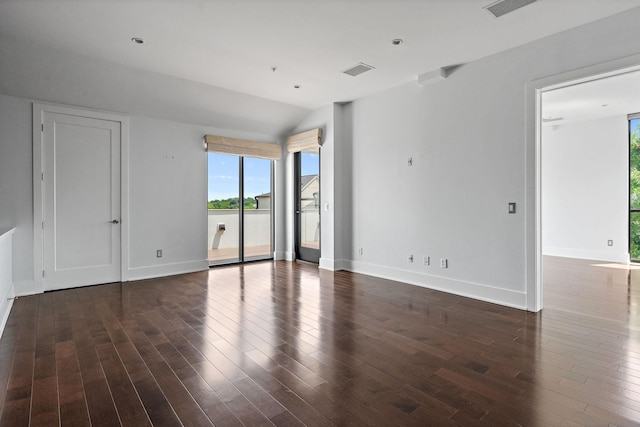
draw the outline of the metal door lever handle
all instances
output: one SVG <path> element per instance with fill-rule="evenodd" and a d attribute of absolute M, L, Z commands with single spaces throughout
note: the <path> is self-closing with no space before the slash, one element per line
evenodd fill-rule
<path fill-rule="evenodd" d="M 113 224 L 118 224 L 119 222 L 119 220 L 115 219 L 111 221 L 109 222 Z"/>

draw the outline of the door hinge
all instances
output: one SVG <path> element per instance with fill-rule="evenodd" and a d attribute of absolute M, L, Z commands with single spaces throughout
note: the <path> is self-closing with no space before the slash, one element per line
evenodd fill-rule
<path fill-rule="evenodd" d="M 43 269 L 42 273 L 42 277 L 45 278 L 45 272 Z"/>
<path fill-rule="evenodd" d="M 41 123 L 41 132 L 45 131 L 44 130 L 44 125 L 45 124 Z"/>
<path fill-rule="evenodd" d="M 41 173 L 41 180 L 44 181 L 44 173 Z"/>
<path fill-rule="evenodd" d="M 44 221 L 42 221 L 42 229 L 44 229 Z"/>

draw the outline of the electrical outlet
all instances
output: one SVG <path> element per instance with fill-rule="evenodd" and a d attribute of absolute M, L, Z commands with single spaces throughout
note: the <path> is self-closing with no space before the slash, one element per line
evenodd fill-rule
<path fill-rule="evenodd" d="M 358 254 L 361 255 L 363 255 L 363 249 L 361 246 L 358 250 Z"/>
<path fill-rule="evenodd" d="M 440 260 L 440 267 L 445 269 L 448 268 L 448 260 L 444 258 L 443 258 L 441 259 Z"/>
<path fill-rule="evenodd" d="M 159 258 L 161 258 L 163 255 L 162 249 L 158 249 L 156 252 L 156 256 Z"/>
<path fill-rule="evenodd" d="M 430 264 L 430 257 L 428 256 L 424 256 L 423 259 L 423 263 L 425 266 L 429 266 Z"/>
<path fill-rule="evenodd" d="M 413 263 L 414 259 L 412 254 L 411 254 L 409 255 L 408 255 L 407 259 L 409 263 Z"/>
<path fill-rule="evenodd" d="M 609 245 L 607 246 L 613 246 L 613 240 L 608 240 L 607 244 Z"/>

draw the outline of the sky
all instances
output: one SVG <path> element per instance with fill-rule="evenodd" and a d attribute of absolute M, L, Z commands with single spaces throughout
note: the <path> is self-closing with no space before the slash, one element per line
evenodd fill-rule
<path fill-rule="evenodd" d="M 239 189 L 239 162 L 237 156 L 226 155 L 214 153 L 208 153 L 208 201 L 238 197 Z M 270 167 L 271 161 L 267 160 L 247 157 L 244 161 L 245 183 L 245 197 L 251 197 L 270 192 Z M 318 174 L 319 166 L 319 158 L 318 154 L 302 153 L 302 175 Z"/>

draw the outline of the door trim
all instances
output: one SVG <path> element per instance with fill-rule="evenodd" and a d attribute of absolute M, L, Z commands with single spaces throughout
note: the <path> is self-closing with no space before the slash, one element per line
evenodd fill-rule
<path fill-rule="evenodd" d="M 301 225 L 301 189 L 302 167 L 302 151 L 295 152 L 294 155 L 294 210 L 294 260 L 298 260 L 320 265 L 322 245 L 321 231 L 322 227 L 322 196 L 321 173 L 321 154 L 322 150 L 319 146 L 318 157 L 318 167 L 319 191 L 318 204 L 319 226 L 319 249 L 304 248 L 301 243 L 302 230 Z"/>
<path fill-rule="evenodd" d="M 526 310 L 536 312 L 543 310 L 542 212 L 541 202 L 542 196 L 541 176 L 542 172 L 541 159 L 542 155 L 541 126 L 541 107 L 542 93 L 550 90 L 640 70 L 640 55 L 633 55 L 530 81 L 526 83 L 525 104 L 526 117 L 525 127 L 525 271 Z"/>
<path fill-rule="evenodd" d="M 129 258 L 129 120 L 127 116 L 111 113 L 53 104 L 33 103 L 32 127 L 33 131 L 33 203 L 34 287 L 34 293 L 41 293 L 45 292 L 43 279 L 44 259 L 43 247 L 44 241 L 43 225 L 44 189 L 42 180 L 43 174 L 44 158 L 43 154 L 44 146 L 43 121 L 45 113 L 56 113 L 119 122 L 121 127 L 120 176 L 121 183 L 120 196 L 121 216 L 120 281 L 128 281 Z"/>

